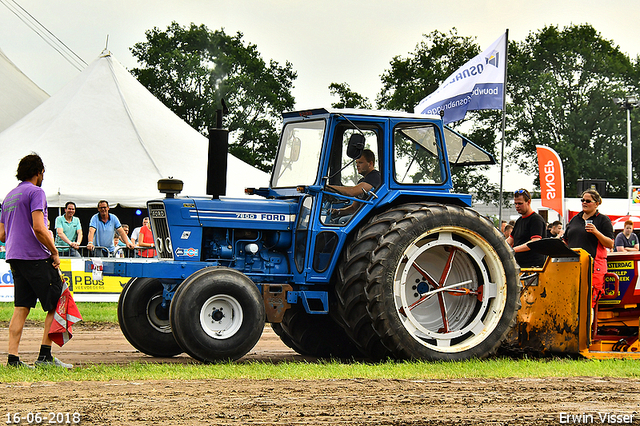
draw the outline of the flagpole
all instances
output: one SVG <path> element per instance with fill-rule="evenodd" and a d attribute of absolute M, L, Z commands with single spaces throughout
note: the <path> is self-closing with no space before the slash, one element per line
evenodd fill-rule
<path fill-rule="evenodd" d="M 507 28 L 505 34 L 506 35 L 505 40 L 506 45 L 505 48 L 505 60 L 504 77 L 503 92 L 502 125 L 501 153 L 500 158 L 500 177 L 499 200 L 499 221 L 498 221 L 500 229 L 502 224 L 502 211 L 503 189 L 503 181 L 504 159 L 505 134 L 506 120 L 506 101 L 507 79 L 508 53 L 508 34 L 509 30 Z"/>

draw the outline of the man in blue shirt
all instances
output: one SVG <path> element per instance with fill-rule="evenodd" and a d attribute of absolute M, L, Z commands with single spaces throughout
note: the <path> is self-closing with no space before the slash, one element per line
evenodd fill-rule
<path fill-rule="evenodd" d="M 120 240 L 125 242 L 128 248 L 133 249 L 134 246 L 123 229 L 119 220 L 115 215 L 109 213 L 109 205 L 107 201 L 103 200 L 98 202 L 98 213 L 93 216 L 90 221 L 89 226 L 88 240 L 87 249 L 92 250 L 96 247 L 105 247 L 108 253 L 101 249 L 95 251 L 94 256 L 106 257 L 115 251 L 114 236 L 116 231 L 120 237 Z"/>

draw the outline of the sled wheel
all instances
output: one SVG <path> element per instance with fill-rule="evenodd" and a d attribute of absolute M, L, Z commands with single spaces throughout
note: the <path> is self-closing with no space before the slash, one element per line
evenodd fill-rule
<path fill-rule="evenodd" d="M 413 207 L 381 237 L 379 246 L 372 256 L 366 292 L 371 321 L 386 346 L 399 358 L 435 360 L 456 360 L 487 357 L 495 352 L 513 325 L 519 308 L 520 283 L 517 276 L 518 268 L 504 239 L 490 221 L 472 210 L 448 205 L 423 204 L 417 208 Z"/>
<path fill-rule="evenodd" d="M 284 344 L 293 349 L 300 354 L 320 358 L 333 358 L 342 359 L 361 358 L 362 354 L 340 325 L 327 314 L 308 314 L 302 305 L 295 304 L 285 312 L 282 322 L 279 326 L 272 327 L 280 337 Z"/>
<path fill-rule="evenodd" d="M 211 267 L 199 271 L 191 275 L 178 287 L 170 306 L 170 322 L 178 343 L 191 357 L 203 362 L 212 362 L 224 360 L 234 360 L 242 357 L 254 347 L 262 334 L 265 323 L 265 311 L 262 297 L 256 286 L 247 276 L 233 269 L 218 267 Z"/>
<path fill-rule="evenodd" d="M 163 299 L 163 287 L 159 280 L 150 278 L 133 278 L 125 286 L 120 294 L 117 311 L 119 324 L 124 336 L 135 348 L 144 353 L 156 357 L 171 357 L 184 352 L 173 336 L 169 320 L 169 311 L 162 308 L 161 304 Z"/>

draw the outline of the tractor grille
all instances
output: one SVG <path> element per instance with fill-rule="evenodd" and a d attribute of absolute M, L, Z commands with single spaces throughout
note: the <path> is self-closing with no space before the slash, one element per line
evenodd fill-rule
<path fill-rule="evenodd" d="M 164 204 L 161 202 L 148 202 L 148 209 L 153 233 L 155 240 L 155 244 L 158 258 L 163 259 L 168 259 L 173 260 L 173 254 L 169 230 Z"/>

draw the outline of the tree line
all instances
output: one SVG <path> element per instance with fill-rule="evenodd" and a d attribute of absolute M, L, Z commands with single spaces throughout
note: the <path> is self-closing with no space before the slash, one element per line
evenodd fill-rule
<path fill-rule="evenodd" d="M 554 149 L 564 162 L 566 196 L 577 194 L 577 179 L 604 179 L 608 182 L 607 196 L 626 197 L 627 156 L 626 151 L 626 114 L 612 99 L 639 94 L 640 57 L 631 58 L 589 24 L 561 27 L 550 25 L 529 34 L 523 41 L 509 41 L 506 119 L 506 144 L 509 155 L 504 161 L 536 177 L 535 145 L 546 145 Z M 231 153 L 248 163 L 265 171 L 269 171 L 276 154 L 281 113 L 294 108 L 295 100 L 291 91 L 297 74 L 290 62 L 264 61 L 255 44 L 244 41 L 242 33 L 227 35 L 223 29 L 213 31 L 202 25 L 182 26 L 174 22 L 165 30 L 154 28 L 146 32 L 146 41 L 135 44 L 131 49 L 139 64 L 132 72 L 152 93 L 194 128 L 207 135 L 207 126 L 216 122 L 215 115 L 223 98 L 230 109 L 223 122 L 232 134 Z M 482 50 L 473 37 L 463 36 L 454 28 L 447 32 L 434 31 L 425 35 L 407 55 L 393 57 L 381 77 L 382 88 L 373 101 L 352 90 L 347 82 L 331 83 L 327 90 L 338 99 L 331 106 L 339 108 L 375 108 L 411 112 L 423 97 L 436 90 L 447 77 Z M 451 125 L 499 158 L 501 111 L 476 111 L 468 113 L 464 120 Z M 498 200 L 498 187 L 489 183 L 483 167 L 453 170 L 455 191 L 477 193 L 476 199 L 489 202 Z M 637 110 L 632 110 L 632 130 L 639 117 Z M 632 165 L 637 169 L 640 157 L 636 156 Z M 638 152 L 640 142 L 634 142 L 633 152 Z"/>

